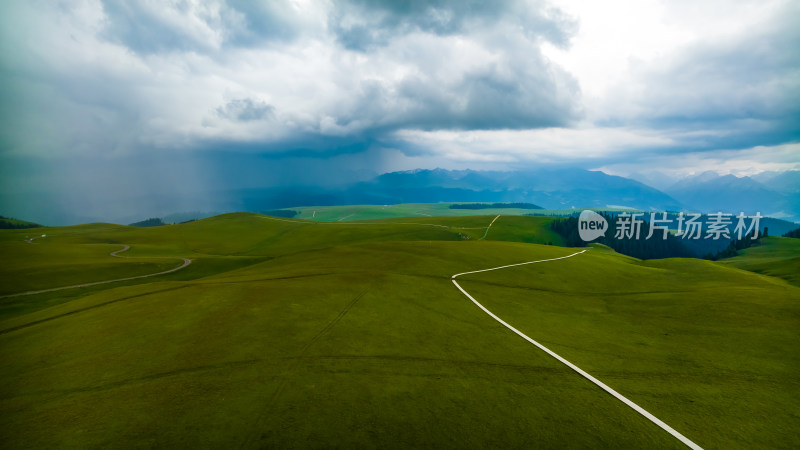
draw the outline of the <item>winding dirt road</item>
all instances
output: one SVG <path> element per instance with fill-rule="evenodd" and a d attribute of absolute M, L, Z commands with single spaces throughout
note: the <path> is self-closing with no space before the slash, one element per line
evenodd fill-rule
<path fill-rule="evenodd" d="M 469 294 L 455 279 L 460 276 L 503 269 L 507 268 L 570 258 L 588 251 L 583 250 L 562 257 L 531 261 L 503 266 L 460 273 L 451 276 L 451 280 L 457 289 L 488 315 L 501 324 L 579 374 L 619 400 L 679 440 L 693 450 L 702 450 L 702 448 L 662 421 L 613 389 L 533 339 L 529 337 L 506 322 L 490 311 Z"/>
<path fill-rule="evenodd" d="M 42 290 L 30 291 L 0 296 L 0 298 L 6 298 L 44 293 L 70 289 L 80 288 L 131 280 L 158 276 L 175 272 L 185 268 L 191 264 L 192 260 L 187 258 L 176 258 L 170 258 L 171 259 L 180 259 L 184 262 L 178 267 L 161 272 L 124 278 L 86 283 L 75 285 L 46 289 Z M 130 249 L 130 245 L 123 245 L 123 248 L 110 253 L 112 257 L 133 259 L 137 257 L 130 257 L 120 256 L 119 254 Z M 153 257 L 141 257 L 148 259 L 157 259 Z"/>

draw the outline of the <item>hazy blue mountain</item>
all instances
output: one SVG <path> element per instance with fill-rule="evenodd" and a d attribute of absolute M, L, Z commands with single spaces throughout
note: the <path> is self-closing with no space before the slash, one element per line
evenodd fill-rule
<path fill-rule="evenodd" d="M 646 185 L 663 191 L 673 185 L 676 181 L 674 177 L 663 173 L 662 171 L 652 170 L 654 171 L 637 172 L 629 174 L 626 178 L 641 182 Z"/>
<path fill-rule="evenodd" d="M 711 171 L 707 171 L 700 174 L 686 177 L 675 182 L 671 185 L 665 188 L 665 192 L 679 191 L 681 190 L 690 189 L 694 187 L 717 179 L 722 177 L 717 172 Z"/>
<path fill-rule="evenodd" d="M 681 179 L 668 189 L 672 191 L 677 190 L 684 190 L 693 189 L 698 187 L 709 186 L 721 187 L 738 189 L 755 190 L 759 189 L 766 190 L 765 186 L 749 177 L 738 177 L 734 175 L 719 175 L 715 172 L 709 171 L 698 175 Z"/>
<path fill-rule="evenodd" d="M 793 170 L 795 171 L 779 172 L 765 172 L 751 177 L 766 187 L 772 190 L 785 194 L 800 193 L 800 170 Z"/>
<path fill-rule="evenodd" d="M 775 217 L 796 219 L 800 214 L 800 204 L 796 202 L 797 197 L 773 190 L 749 177 L 737 177 L 733 175 L 721 176 L 713 172 L 706 172 L 699 175 L 681 180 L 668 189 L 667 193 L 678 200 L 691 209 L 706 212 L 712 212 L 719 211 L 733 213 L 744 212 L 750 214 L 757 212 Z"/>
<path fill-rule="evenodd" d="M 543 169 L 508 172 L 434 169 L 430 170 L 417 170 L 384 174 L 368 182 L 360 183 L 350 190 L 366 196 L 375 196 L 387 203 L 428 202 L 459 202 L 470 201 L 493 202 L 529 202 L 550 208 L 626 206 L 648 210 L 678 210 L 681 204 L 662 192 L 636 181 L 595 171 L 579 169 Z"/>
<path fill-rule="evenodd" d="M 121 199 L 117 209 L 106 211 L 93 210 L 83 205 L 62 204 L 38 199 L 26 203 L 30 208 L 12 213 L 49 225 L 65 225 L 98 221 L 130 223 L 145 217 L 160 217 L 169 223 L 204 217 L 213 213 L 168 214 L 177 211 L 248 211 L 255 212 L 300 206 L 315 206 L 361 204 L 389 204 L 421 202 L 471 202 L 490 203 L 501 202 L 532 203 L 550 209 L 623 206 L 644 210 L 667 211 L 693 210 L 704 212 L 724 211 L 734 213 L 741 211 L 752 214 L 758 211 L 765 215 L 792 220 L 800 220 L 800 191 L 797 186 L 800 171 L 759 176 L 769 187 L 749 177 L 722 176 L 709 172 L 681 180 L 664 192 L 637 181 L 596 171 L 571 168 L 542 168 L 522 171 L 487 171 L 435 169 L 386 173 L 368 180 L 334 188 L 321 186 L 296 186 L 216 191 L 193 194 L 192 198 L 164 192 L 155 207 L 144 199 Z"/>
<path fill-rule="evenodd" d="M 548 208 L 628 206 L 648 210 L 677 210 L 681 208 L 680 203 L 666 194 L 636 181 L 595 171 L 576 169 L 544 169 L 512 172 L 432 169 L 386 173 L 368 181 L 356 183 L 346 188 L 336 189 L 313 187 L 274 188 L 246 190 L 228 194 L 233 200 L 217 209 L 255 211 L 296 206 L 317 206 L 351 204 L 379 204 L 453 202 L 521 202 L 532 203 Z"/>

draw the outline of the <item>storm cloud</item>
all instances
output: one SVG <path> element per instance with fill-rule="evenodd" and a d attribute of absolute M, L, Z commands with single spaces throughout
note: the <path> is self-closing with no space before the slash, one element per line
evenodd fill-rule
<path fill-rule="evenodd" d="M 17 3 L 13 14 L 5 16 L 4 45 L 15 50 L 2 53 L 8 90 L 31 115 L 18 128 L 33 128 L 29 120 L 49 119 L 58 126 L 48 134 L 53 140 L 87 142 L 99 152 L 112 141 L 121 150 L 139 151 L 139 147 L 190 147 L 210 138 L 271 143 L 294 140 L 300 134 L 340 136 L 354 134 L 377 136 L 402 128 L 440 129 L 532 128 L 567 125 L 579 116 L 579 88 L 569 74 L 548 62 L 537 48 L 543 40 L 564 46 L 575 24 L 538 3 L 499 2 L 491 7 L 471 2 L 411 2 L 409 7 L 397 7 L 394 2 L 289 3 L 285 2 L 88 2 L 53 4 L 43 11 Z M 34 39 L 9 24 L 11 16 L 38 29 Z M 232 123 L 216 119 L 237 119 L 232 122 L 250 122 L 267 114 L 273 119 L 271 124 Z M 370 30 L 360 40 L 352 33 L 358 26 Z M 509 17 L 520 28 L 508 34 Z M 47 109 L 38 101 L 47 95 L 51 107 Z M 23 152 L 52 151 L 27 147 Z M 126 135 L 137 135 L 140 139 L 118 139 Z"/>
<path fill-rule="evenodd" d="M 144 198 L 161 192 L 298 182 L 336 182 L 334 172 L 366 174 L 421 167 L 504 169 L 541 164 L 571 164 L 583 167 L 634 170 L 677 155 L 724 154 L 734 161 L 740 149 L 754 172 L 768 165 L 775 171 L 772 148 L 792 148 L 800 139 L 800 34 L 797 30 L 798 4 L 787 0 L 717 2 L 662 1 L 508 0 L 493 2 L 438 0 L 405 2 L 353 0 L 311 1 L 109 1 L 93 0 L 25 2 L 9 1 L 0 20 L 0 91 L 0 156 L 4 211 L 13 210 L 25 193 L 38 192 L 55 202 L 68 191 L 73 198 L 92 197 L 90 187 L 76 188 L 82 170 L 109 174 L 93 183 L 108 194 L 137 191 Z M 800 156 L 779 161 L 782 169 L 800 168 Z M 153 171 L 151 165 L 194 169 Z"/>

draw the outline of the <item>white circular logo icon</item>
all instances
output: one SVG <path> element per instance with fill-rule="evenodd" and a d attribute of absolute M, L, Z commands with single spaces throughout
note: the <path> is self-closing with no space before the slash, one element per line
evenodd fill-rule
<path fill-rule="evenodd" d="M 580 238 L 584 241 L 589 242 L 596 239 L 601 236 L 604 236 L 608 228 L 608 224 L 606 220 L 602 215 L 590 210 L 585 210 L 581 212 L 578 222 Z"/>

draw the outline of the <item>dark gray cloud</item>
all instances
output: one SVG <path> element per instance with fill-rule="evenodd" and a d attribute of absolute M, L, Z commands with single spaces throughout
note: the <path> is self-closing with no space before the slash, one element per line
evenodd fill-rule
<path fill-rule="evenodd" d="M 151 53 L 177 51 L 191 51 L 206 50 L 214 44 L 204 39 L 199 35 L 192 35 L 187 28 L 179 25 L 187 25 L 193 15 L 187 4 L 166 8 L 154 8 L 152 4 L 146 2 L 128 1 L 107 1 L 103 2 L 103 10 L 107 16 L 107 20 L 103 35 L 109 41 L 121 44 L 137 53 Z M 203 17 L 196 17 L 201 20 L 199 25 L 209 27 L 214 25 L 220 18 L 207 15 Z"/>
<path fill-rule="evenodd" d="M 420 32 L 442 36 L 460 34 L 468 34 L 503 23 L 504 28 L 513 27 L 531 40 L 543 39 L 561 46 L 566 46 L 577 25 L 575 21 L 554 8 L 550 8 L 543 2 L 526 2 L 514 0 L 501 0 L 490 2 L 475 0 L 437 0 L 400 2 L 396 1 L 344 0 L 336 3 L 340 6 L 330 15 L 329 25 L 336 34 L 340 43 L 350 50 L 366 51 L 387 45 L 396 35 Z"/>
<path fill-rule="evenodd" d="M 268 119 L 274 116 L 274 107 L 261 101 L 246 98 L 244 99 L 235 99 L 230 101 L 223 106 L 217 108 L 216 111 L 219 116 L 230 120 L 247 122 Z"/>
<path fill-rule="evenodd" d="M 200 2 L 157 3 L 131 0 L 101 0 L 106 19 L 103 34 L 108 40 L 121 44 L 138 53 L 147 54 L 169 52 L 191 52 L 212 53 L 238 47 L 253 47 L 269 41 L 290 41 L 302 32 L 302 18 L 299 11 L 292 8 L 290 2 L 236 0 Z"/>
<path fill-rule="evenodd" d="M 302 12 L 292 9 L 289 2 L 240 0 L 228 0 L 224 5 L 236 19 L 230 25 L 226 32 L 229 36 L 227 41 L 230 45 L 250 47 L 259 45 L 267 41 L 289 41 L 298 37 L 304 30 Z"/>
<path fill-rule="evenodd" d="M 565 73 L 559 73 L 557 69 L 542 59 L 540 55 L 530 54 L 527 59 L 509 60 L 500 68 L 496 66 L 483 67 L 465 74 L 462 78 L 452 85 L 437 89 L 438 84 L 422 77 L 407 79 L 399 86 L 405 101 L 413 106 L 403 116 L 399 128 L 440 129 L 522 129 L 564 126 L 577 117 L 578 85 Z"/>
<path fill-rule="evenodd" d="M 249 86 L 232 96 L 245 98 L 212 108 L 217 117 L 236 122 L 254 122 L 268 117 L 291 134 L 270 137 L 263 148 L 284 147 L 316 131 L 322 138 L 347 134 L 382 138 L 400 128 L 438 129 L 514 129 L 565 126 L 580 117 L 580 90 L 575 79 L 542 56 L 539 46 L 543 40 L 564 47 L 576 28 L 576 22 L 543 2 L 508 1 L 490 2 L 441 0 L 403 2 L 337 1 L 327 10 L 325 4 L 314 4 L 313 11 L 304 11 L 289 2 L 257 2 L 232 0 L 215 3 L 159 5 L 146 2 L 104 2 L 101 39 L 122 46 L 149 59 L 165 57 L 182 59 L 180 76 L 201 80 L 245 59 L 273 57 L 245 53 L 271 51 L 309 63 L 297 77 L 281 65 L 253 68 L 253 75 L 280 79 L 263 84 L 250 81 Z M 305 49 L 321 44 L 323 53 L 311 59 L 293 47 L 302 40 Z M 298 111 L 296 104 L 304 102 L 303 95 L 319 97 L 311 110 Z M 313 138 L 302 147 L 325 149 L 337 148 Z M 319 85 L 301 91 L 291 86 L 308 78 Z M 252 128 L 232 134 L 259 139 L 259 132 Z M 206 129 L 223 130 L 223 125 L 206 119 L 201 122 Z M 381 66 L 385 63 L 407 74 L 398 78 Z M 350 51 L 362 52 L 367 61 L 353 62 Z M 260 105 L 246 99 L 253 95 L 271 99 Z M 467 46 L 449 40 L 458 35 Z M 106 83 L 92 84 L 87 87 L 113 84 L 113 77 Z M 137 85 L 123 92 L 135 95 Z M 326 26 L 333 35 L 325 36 Z M 284 96 L 290 91 L 295 98 Z"/>
<path fill-rule="evenodd" d="M 352 135 L 380 137 L 396 130 L 411 128 L 425 130 L 446 129 L 522 129 L 564 126 L 580 117 L 579 88 L 572 77 L 552 65 L 536 52 L 531 52 L 524 58 L 518 58 L 512 53 L 497 56 L 498 62 L 465 69 L 453 76 L 439 64 L 428 66 L 422 64 L 409 74 L 391 83 L 369 80 L 355 82 L 352 89 L 348 90 L 345 101 L 333 106 L 328 112 L 335 120 L 332 125 L 349 130 Z"/>

